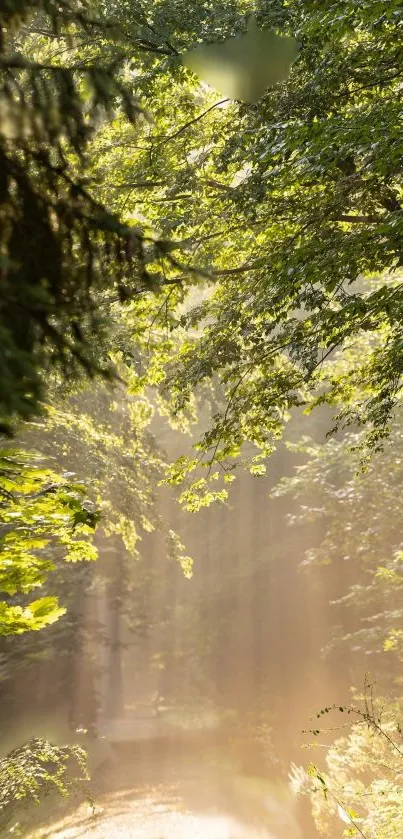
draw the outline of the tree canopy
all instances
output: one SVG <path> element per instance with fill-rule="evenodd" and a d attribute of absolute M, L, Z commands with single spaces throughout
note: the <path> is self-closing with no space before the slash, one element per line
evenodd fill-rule
<path fill-rule="evenodd" d="M 217 413 L 200 451 L 210 469 L 212 457 L 224 463 L 248 439 L 260 446 L 265 457 L 275 443 L 290 408 L 326 400 L 341 409 L 340 422 L 366 422 L 374 446 L 387 430 L 400 385 L 400 370 L 401 150 L 398 94 L 401 82 L 400 4 L 373 4 L 293 3 L 256 9 L 259 25 L 292 34 L 301 45 L 288 82 L 272 88 L 254 106 L 223 101 L 175 66 L 175 60 L 163 62 L 155 56 L 136 63 L 136 84 L 150 104 L 159 97 L 155 124 L 143 127 L 140 148 L 127 150 L 126 141 L 111 140 L 111 128 L 99 142 L 98 164 L 118 174 L 116 206 L 133 207 L 166 236 L 173 233 L 188 245 L 190 265 L 209 273 L 214 286 L 199 305 L 169 321 L 167 312 L 175 305 L 175 292 L 158 314 L 161 325 L 178 326 L 173 340 L 184 333 L 175 363 L 170 350 L 164 350 L 169 372 L 162 389 L 170 394 L 174 412 L 183 409 L 201 383 L 219 376 L 223 385 L 222 410 Z M 192 40 L 214 40 L 213 30 L 219 20 L 222 36 L 235 31 L 240 21 L 230 20 L 226 4 L 215 8 L 214 21 L 206 16 L 208 4 L 199 4 L 191 18 L 167 11 L 158 3 L 149 14 L 154 27 L 162 19 L 179 51 Z M 348 346 L 360 334 L 367 334 L 367 356 L 349 364 Z M 346 365 L 334 375 L 329 364 L 340 349 Z M 373 288 L 361 279 L 375 274 L 383 277 Z M 169 280 L 184 283 L 183 273 L 170 271 Z M 177 112 L 169 111 L 176 90 Z"/>
<path fill-rule="evenodd" d="M 28 370 L 33 357 L 31 350 L 84 363 L 88 368 L 108 366 L 107 355 L 95 358 L 87 336 L 107 321 L 111 294 L 137 299 L 132 308 L 132 328 L 138 323 L 173 329 L 173 342 L 156 341 L 154 358 L 173 396 L 173 411 L 180 411 L 200 383 L 219 375 L 224 385 L 224 409 L 217 414 L 202 447 L 205 459 L 225 461 L 247 439 L 269 452 L 291 407 L 325 399 L 342 407 L 340 422 L 367 422 L 373 444 L 385 433 L 400 385 L 400 372 L 401 148 L 398 95 L 401 81 L 400 3 L 352 3 L 275 3 L 267 7 L 220 3 L 211 17 L 208 1 L 196 4 L 191 15 L 168 3 L 91 5 L 91 16 L 70 7 L 42 6 L 52 24 L 32 25 L 24 57 L 17 34 L 2 41 L 5 98 L 29 115 L 31 130 L 3 139 L 8 155 L 22 144 L 25 155 L 34 156 L 32 194 L 46 183 L 46 213 L 64 211 L 56 226 L 48 220 L 40 233 L 77 256 L 74 291 L 60 296 L 60 281 L 47 279 L 47 313 L 31 340 L 24 321 L 20 333 L 30 346 L 15 344 L 6 357 Z M 253 105 L 220 99 L 183 65 L 181 58 L 196 44 L 218 41 L 243 32 L 252 11 L 261 30 L 273 30 L 296 39 L 300 47 L 288 81 L 274 86 Z M 369 336 L 369 356 L 332 378 L 325 363 L 363 331 Z M 190 284 L 208 275 L 214 285 L 202 303 L 186 312 L 176 308 Z M 32 108 L 52 101 L 52 114 L 32 132 Z M 157 304 L 142 296 L 149 283 L 156 288 L 170 287 Z M 103 271 L 93 253 L 105 236 L 118 247 L 102 251 Z M 188 275 L 172 256 L 173 239 L 183 247 Z M 362 287 L 361 276 L 381 273 L 385 279 L 375 288 Z M 16 341 L 16 317 L 4 309 L 7 320 L 7 341 Z M 15 215 L 19 192 L 12 189 L 3 205 Z M 158 237 L 166 264 L 152 267 Z M 93 122 L 100 108 L 111 108 L 108 123 Z M 38 159 L 48 147 L 54 148 L 58 163 Z M 30 297 L 23 293 L 18 303 L 19 318 Z M 28 267 L 31 248 L 21 248 L 26 255 L 18 270 Z M 80 155 L 91 134 L 85 157 L 86 182 Z M 139 116 L 135 133 L 125 119 Z M 171 353 L 179 338 L 180 350 L 175 364 Z M 31 326 L 35 321 L 32 306 L 26 312 Z M 127 237 L 137 279 L 127 254 Z M 30 267 L 30 294 L 36 289 Z M 53 272 L 61 260 L 51 258 Z M 99 278 L 94 286 L 88 272 Z M 111 81 L 111 65 L 118 69 Z M 69 224 L 77 225 L 73 238 Z"/>
<path fill-rule="evenodd" d="M 326 401 L 337 406 L 340 423 L 366 423 L 374 446 L 386 431 L 400 390 L 401 302 L 402 170 L 399 91 L 401 86 L 401 4 L 361 3 L 296 4 L 285 6 L 280 15 L 285 32 L 290 29 L 302 46 L 287 83 L 268 92 L 255 106 L 217 109 L 213 127 L 187 135 L 176 155 L 176 167 L 185 154 L 193 190 L 170 205 L 164 204 L 164 216 L 176 216 L 181 235 L 194 235 L 197 228 L 197 260 L 205 248 L 205 262 L 218 277 L 216 288 L 203 304 L 183 317 L 185 329 L 197 324 L 202 334 L 185 342 L 169 377 L 176 409 L 182 406 L 199 382 L 219 375 L 225 389 L 225 403 L 201 445 L 204 458 L 226 461 L 246 439 L 257 443 L 266 455 L 280 433 L 285 418 L 292 407 Z M 367 334 L 366 354 L 353 360 L 345 350 L 361 334 Z M 343 352 L 343 366 L 334 372 L 331 363 L 336 351 Z M 363 284 L 363 277 L 382 274 L 382 280 L 374 286 Z M 260 13 L 267 26 L 275 12 L 270 9 Z M 203 157 L 203 167 L 196 157 L 196 142 Z"/>

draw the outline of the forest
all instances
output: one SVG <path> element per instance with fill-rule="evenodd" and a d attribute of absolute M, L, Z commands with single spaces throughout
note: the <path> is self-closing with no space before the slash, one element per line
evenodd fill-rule
<path fill-rule="evenodd" d="M 403 4 L 397 0 L 61 0 L 0 0 L 0 836 L 27 839 L 344 839 L 403 839 L 403 544 L 400 484 L 403 472 Z"/>

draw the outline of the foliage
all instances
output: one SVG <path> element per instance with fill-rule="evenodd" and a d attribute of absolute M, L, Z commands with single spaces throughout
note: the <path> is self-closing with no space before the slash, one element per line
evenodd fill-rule
<path fill-rule="evenodd" d="M 166 237 L 176 235 L 186 247 L 187 264 L 208 276 L 204 297 L 184 308 L 179 297 L 188 286 L 184 272 L 168 266 L 165 280 L 171 284 L 158 306 L 152 303 L 151 363 L 146 371 L 147 382 L 158 385 L 176 415 L 192 402 L 196 388 L 219 377 L 223 388 L 211 424 L 194 457 L 187 458 L 173 471 L 173 484 L 205 462 L 208 477 L 224 476 L 246 440 L 261 448 L 252 469 L 259 472 L 281 433 L 290 409 L 324 400 L 342 407 L 339 423 L 367 423 L 372 447 L 376 447 L 386 433 L 400 387 L 401 325 L 401 282 L 397 270 L 401 262 L 402 141 L 399 127 L 399 93 L 401 82 L 401 4 L 376 2 L 301 2 L 242 5 L 214 4 L 201 0 L 190 11 L 181 3 L 142 3 L 146 21 L 157 37 L 174 48 L 163 60 L 155 52 L 135 58 L 136 86 L 153 110 L 154 123 L 141 125 L 135 149 L 117 122 L 98 134 L 92 158 L 94 176 L 109 172 L 116 210 L 144 220 Z M 175 55 L 198 43 L 225 38 L 245 30 L 244 11 L 255 12 L 258 27 L 294 36 L 302 46 L 287 83 L 272 88 L 254 106 L 225 101 L 179 66 Z M 336 349 L 347 347 L 354 335 L 368 335 L 368 354 L 333 377 L 328 363 Z M 195 494 L 211 493 L 207 500 L 225 497 L 225 486 L 207 487 L 198 474 Z M 388 271 L 375 289 L 363 284 L 361 277 Z M 120 14 L 129 29 L 129 12 L 136 4 L 121 4 Z M 103 200 L 111 189 L 106 181 L 98 189 Z M 145 382 L 133 364 L 133 379 Z M 136 335 L 136 306 L 131 321 Z"/>
<path fill-rule="evenodd" d="M 81 748 L 77 746 L 58 747 L 38 738 L 34 738 L 22 746 L 17 748 L 0 760 L 0 827 L 10 829 L 10 822 L 16 818 L 16 807 L 21 808 L 21 801 L 25 804 L 32 801 L 37 804 L 55 788 L 61 795 L 67 795 L 72 786 L 88 778 L 85 754 Z M 18 823 L 11 828 L 12 833 L 18 827 Z"/>
<path fill-rule="evenodd" d="M 3 360 L 0 384 L 0 410 L 1 430 L 9 434 L 13 418 L 26 418 L 38 412 L 45 387 L 44 372 L 59 371 L 67 379 L 82 370 L 112 374 L 106 350 L 102 354 L 97 346 L 107 327 L 107 307 L 101 310 L 100 295 L 124 301 L 153 285 L 148 266 L 164 257 L 171 260 L 166 243 L 156 241 L 132 223 L 124 223 L 95 198 L 86 174 L 86 148 L 105 115 L 119 114 L 127 120 L 134 139 L 133 123 L 144 113 L 123 74 L 127 50 L 112 22 L 97 21 L 84 6 L 68 0 L 7 0 L 0 13 L 0 105 L 3 113 L 0 137 L 0 274 L 2 286 L 0 333 Z M 58 49 L 50 56 L 48 46 L 57 43 Z M 92 47 L 82 46 L 88 40 Z"/>
<path fill-rule="evenodd" d="M 231 170 L 249 168 L 238 187 L 221 191 L 215 202 L 221 218 L 228 212 L 223 234 L 227 239 L 228 224 L 244 227 L 230 238 L 225 254 L 225 271 L 218 290 L 200 312 L 188 316 L 208 324 L 199 340 L 183 349 L 174 383 L 177 387 L 177 406 L 186 398 L 186 385 L 193 386 L 205 377 L 219 372 L 226 388 L 228 406 L 217 417 L 202 446 L 205 457 L 226 461 L 246 438 L 266 449 L 280 432 L 283 419 L 289 408 L 309 400 L 308 386 L 319 398 L 343 403 L 343 419 L 375 422 L 374 443 L 385 428 L 400 387 L 399 365 L 401 285 L 398 278 L 385 278 L 382 287 L 369 291 L 360 287 L 360 275 L 398 267 L 401 259 L 401 137 L 396 132 L 396 93 L 401 82 L 400 55 L 400 7 L 372 3 L 336 5 L 290 4 L 290 24 L 302 46 L 288 84 L 267 94 L 256 108 L 230 115 L 232 136 L 212 155 L 215 173 L 219 166 L 228 188 Z M 360 332 L 381 333 L 382 341 L 356 367 L 331 382 L 325 360 L 352 336 Z"/>
<path fill-rule="evenodd" d="M 78 474 L 91 489 L 92 498 L 101 512 L 103 528 L 108 534 L 115 533 L 121 535 L 127 547 L 134 557 L 141 532 L 151 532 L 156 524 L 154 512 L 157 485 L 163 474 L 163 463 L 162 454 L 148 429 L 153 414 L 152 407 L 146 399 L 128 401 L 124 388 L 120 385 L 109 391 L 102 386 L 74 393 L 66 400 L 56 399 L 46 406 L 45 419 L 25 426 L 24 433 L 25 444 L 40 450 L 46 456 L 56 460 L 59 469 Z"/>
<path fill-rule="evenodd" d="M 66 611 L 59 604 L 57 598 L 51 596 L 30 599 L 29 594 L 43 585 L 50 572 L 55 568 L 52 552 L 57 548 L 67 562 L 75 563 L 96 558 L 97 552 L 86 537 L 93 532 L 99 516 L 95 505 L 87 501 L 85 487 L 81 484 L 71 482 L 72 475 L 59 476 L 50 470 L 43 468 L 38 458 L 25 452 L 12 449 L 2 449 L 0 461 L 0 503 L 2 518 L 0 529 L 0 590 L 6 594 L 6 599 L 0 602 L 0 635 L 19 634 L 31 630 L 38 630 L 59 618 Z"/>
<path fill-rule="evenodd" d="M 71 132 L 65 135 L 61 100 L 52 137 L 45 138 L 62 158 L 69 178 L 79 177 L 82 125 L 92 134 L 85 158 L 90 190 L 81 182 L 73 215 L 86 251 L 98 241 L 98 233 L 87 236 L 82 203 L 88 200 L 113 213 L 118 251 L 97 275 L 98 256 L 79 271 L 94 270 L 98 280 L 82 284 L 79 275 L 62 299 L 48 297 L 46 312 L 53 318 L 50 332 L 44 323 L 31 339 L 25 318 L 21 332 L 28 344 L 9 351 L 10 364 L 44 366 L 53 358 L 63 361 L 64 374 L 76 361 L 90 369 L 107 367 L 108 339 L 96 346 L 90 336 L 106 328 L 112 299 L 133 299 L 124 322 L 139 344 L 131 364 L 130 387 L 159 386 L 174 415 L 192 403 L 195 388 L 219 375 L 223 389 L 210 426 L 196 456 L 184 460 L 172 474 L 174 484 L 204 461 L 209 479 L 218 478 L 211 462 L 218 461 L 229 481 L 228 465 L 247 439 L 261 448 L 251 468 L 260 474 L 292 406 L 326 400 L 343 406 L 338 422 L 367 422 L 373 447 L 386 435 L 400 385 L 400 280 L 391 273 L 376 290 L 361 286 L 360 276 L 398 268 L 401 255 L 401 135 L 398 128 L 401 4 L 373 2 L 316 3 L 232 4 L 222 0 L 211 15 L 210 0 L 200 0 L 191 10 L 165 0 L 141 4 L 128 0 L 124 4 L 92 3 L 93 17 L 45 4 L 68 29 L 59 31 L 31 22 L 23 61 L 35 64 L 35 79 L 42 80 L 41 60 L 53 86 L 60 68 L 74 84 L 75 119 L 70 113 Z M 296 37 L 301 47 L 287 83 L 273 86 L 254 106 L 221 100 L 182 64 L 181 57 L 198 44 L 223 40 L 246 31 L 246 14 L 254 13 L 261 32 L 273 31 Z M 366 358 L 333 377 L 327 363 L 334 351 L 362 332 L 375 339 Z M 135 139 L 123 113 L 127 101 L 125 80 L 153 117 L 139 118 Z M 13 408 L 26 416 L 40 391 L 38 377 L 33 391 L 24 385 Z M 78 76 L 101 63 L 106 93 L 100 94 L 95 83 L 89 82 L 90 95 Z M 195 494 L 209 501 L 226 496 L 225 484 L 212 490 L 199 476 Z M 193 282 L 214 284 L 195 305 L 182 305 Z M 14 68 L 13 83 L 21 85 L 29 107 L 32 73 Z M 105 82 L 110 61 L 122 61 L 116 89 Z M 140 280 L 127 278 L 127 236 Z M 111 105 L 109 120 L 94 122 L 100 99 L 103 108 Z M 26 154 L 32 154 L 41 138 L 28 136 Z M 9 62 L 15 45 L 4 41 L 3 51 Z M 77 230 L 70 239 L 64 228 L 63 239 L 78 248 Z M 172 251 L 179 243 L 184 256 L 180 264 Z M 58 213 L 60 195 L 52 199 L 52 213 Z M 154 300 L 144 293 L 152 286 L 159 292 Z M 32 170 L 46 183 L 36 162 Z M 48 221 L 46 236 L 57 235 Z M 30 324 L 35 322 L 32 306 L 27 315 Z M 100 239 L 109 223 L 102 221 Z M 7 324 L 18 322 L 9 312 Z"/>
<path fill-rule="evenodd" d="M 130 397 L 123 386 L 118 384 L 109 389 L 102 385 L 77 390 L 65 399 L 55 396 L 53 403 L 46 406 L 46 419 L 25 425 L 25 445 L 32 445 L 46 457 L 56 460 L 59 469 L 80 474 L 86 485 L 91 487 L 91 496 L 102 517 L 103 534 L 107 537 L 121 537 L 126 553 L 126 560 L 132 568 L 128 576 L 136 576 L 139 570 L 132 562 L 140 558 L 142 538 L 155 532 L 164 542 L 164 556 L 178 563 L 186 576 L 191 576 L 191 559 L 185 555 L 179 536 L 172 528 L 169 519 L 159 511 L 160 490 L 159 485 L 165 474 L 167 455 L 162 443 L 158 442 L 156 432 L 163 428 L 152 400 L 145 395 Z"/>
<path fill-rule="evenodd" d="M 342 408 L 338 423 L 367 423 L 375 449 L 387 433 L 400 388 L 401 352 L 401 155 L 400 106 L 402 4 L 377 1 L 258 3 L 199 0 L 190 8 L 183 0 L 91 1 L 85 12 L 46 0 L 39 15 L 20 22 L 1 44 L 4 74 L 10 76 L 10 92 L 0 100 L 7 109 L 7 132 L 0 147 L 14 168 L 6 187 L 3 268 L 5 299 L 4 429 L 14 415 L 29 416 L 52 384 L 66 389 L 81 369 L 109 371 L 113 362 L 122 380 L 113 393 L 99 388 L 92 399 L 82 394 L 44 410 L 46 423 L 21 434 L 54 458 L 56 446 L 60 448 L 60 466 L 91 479 L 96 506 L 103 509 L 106 533 L 122 536 L 130 554 L 137 555 L 139 538 L 158 524 L 158 515 L 150 514 L 166 461 L 149 437 L 152 409 L 171 415 L 183 429 L 195 417 L 195 394 L 210 401 L 202 422 L 205 433 L 196 452 L 171 468 L 170 483 L 178 485 L 203 462 L 206 468 L 182 494 L 182 502 L 190 511 L 225 497 L 233 477 L 232 464 L 252 441 L 251 472 L 260 475 L 292 409 L 326 401 Z M 282 33 L 297 39 L 301 47 L 287 83 L 272 87 L 255 105 L 224 100 L 183 65 L 182 56 L 200 45 L 243 35 L 252 11 L 262 32 Z M 348 467 L 343 554 L 356 557 L 352 536 L 365 526 L 365 551 L 354 601 L 365 600 L 359 619 L 374 616 L 380 584 L 395 593 L 399 587 L 398 531 L 393 527 L 386 552 L 380 536 L 388 528 L 386 513 L 377 536 L 371 535 L 370 515 L 380 514 L 363 476 L 354 484 Z M 150 572 L 140 560 L 127 588 L 136 609 L 160 571 L 157 563 Z M 222 641 L 189 634 L 189 648 L 215 647 L 217 669 L 222 670 Z M 389 611 L 387 627 L 374 622 L 378 646 L 391 639 L 400 615 Z M 42 548 L 28 550 L 34 580 L 36 557 L 54 563 L 52 540 Z M 330 478 L 322 501 L 329 511 L 340 486 Z M 322 463 L 358 440 L 352 437 L 325 450 Z M 187 561 L 175 535 L 165 534 L 177 558 Z M 332 512 L 328 539 L 336 544 L 336 518 Z M 194 617 L 184 608 L 180 620 L 193 629 Z M 208 626 L 211 613 L 203 598 L 202 626 Z M 367 353 L 351 352 L 358 335 Z M 32 240 L 46 253 L 39 263 Z M 352 524 L 354 504 L 359 504 L 359 522 Z M 37 105 L 47 116 L 46 122 L 35 117 Z M 383 488 L 383 509 L 393 495 Z M 136 91 L 131 112 L 127 90 Z M 362 279 L 376 274 L 381 278 L 372 284 Z M 58 494 L 36 500 L 55 503 Z"/>
<path fill-rule="evenodd" d="M 296 792 L 310 795 L 315 822 L 322 835 L 360 836 L 366 839 L 397 839 L 402 830 L 402 804 L 403 788 L 401 782 L 403 754 L 401 728 L 398 721 L 402 708 L 396 703 L 387 702 L 372 697 L 372 689 L 367 685 L 364 694 L 358 704 L 323 709 L 316 716 L 321 719 L 335 710 L 348 718 L 344 727 L 350 728 L 349 733 L 336 738 L 326 749 L 326 755 L 320 766 L 310 763 L 306 774 L 294 766 L 291 778 Z M 315 737 L 327 735 L 326 729 L 310 731 Z M 332 735 L 338 727 L 330 729 Z"/>

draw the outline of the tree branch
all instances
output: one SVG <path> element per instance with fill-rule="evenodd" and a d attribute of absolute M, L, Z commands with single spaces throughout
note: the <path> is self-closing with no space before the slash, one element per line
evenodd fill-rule
<path fill-rule="evenodd" d="M 224 104 L 230 100 L 226 98 L 215 103 L 203 112 L 183 125 L 176 131 L 170 135 L 168 135 L 162 140 L 157 144 L 156 149 L 157 149 L 166 142 L 169 142 L 177 137 L 190 127 L 195 124 L 202 119 L 209 113 L 216 108 Z"/>
<path fill-rule="evenodd" d="M 375 224 L 379 223 L 382 219 L 378 216 L 372 215 L 358 215 L 342 214 L 334 219 L 332 221 L 349 223 L 356 224 Z"/>
<path fill-rule="evenodd" d="M 148 181 L 128 182 L 114 185 L 112 188 L 117 190 L 132 189 L 152 189 L 167 186 L 166 182 L 162 181 L 154 181 L 150 180 Z"/>

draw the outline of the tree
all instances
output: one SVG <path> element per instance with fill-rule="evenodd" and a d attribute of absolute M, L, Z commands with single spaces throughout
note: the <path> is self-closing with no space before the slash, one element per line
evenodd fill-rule
<path fill-rule="evenodd" d="M 178 482 L 203 459 L 211 474 L 214 459 L 226 467 L 246 440 L 255 443 L 264 458 L 276 444 L 290 408 L 326 401 L 340 408 L 339 424 L 360 422 L 368 426 L 370 446 L 376 447 L 386 433 L 400 387 L 401 285 L 398 270 L 401 263 L 402 219 L 402 133 L 397 129 L 401 78 L 401 4 L 380 2 L 308 3 L 296 2 L 255 7 L 257 22 L 262 29 L 274 28 L 295 37 L 301 45 L 288 82 L 272 88 L 253 106 L 224 100 L 178 66 L 172 54 L 163 63 L 154 55 L 136 63 L 136 84 L 150 102 L 159 101 L 154 124 L 142 127 L 137 148 L 128 147 L 123 133 L 120 142 L 111 138 L 110 129 L 98 135 L 94 174 L 107 167 L 113 176 L 117 204 L 127 213 L 140 213 L 165 236 L 174 234 L 188 245 L 188 264 L 208 274 L 215 285 L 191 311 L 177 310 L 175 292 L 168 296 L 153 324 L 153 332 L 168 327 L 163 359 L 168 381 L 161 370 L 161 348 L 157 348 L 160 385 L 176 414 L 192 401 L 195 388 L 219 376 L 225 393 L 196 457 L 186 461 L 171 477 Z M 214 6 L 214 15 L 209 16 L 210 3 L 202 1 L 184 14 L 181 4 L 163 3 L 143 5 L 148 23 L 180 52 L 196 42 L 225 37 L 243 29 L 245 22 L 224 3 Z M 347 350 L 355 335 L 367 335 L 369 354 L 350 365 L 347 351 L 344 371 L 332 379 L 328 363 L 337 349 Z M 170 267 L 166 276 L 170 283 L 185 283 L 184 274 Z M 375 287 L 363 285 L 361 277 L 377 273 L 383 280 Z M 176 335 L 182 345 L 173 360 Z M 106 183 L 99 189 L 102 197 L 109 188 Z"/>
<path fill-rule="evenodd" d="M 81 487 L 84 513 L 99 526 L 92 544 L 84 545 L 90 557 L 99 555 L 99 562 L 73 566 L 65 562 L 57 540 L 57 519 L 48 521 L 50 540 L 44 551 L 53 573 L 39 581 L 42 602 L 60 601 L 62 618 L 45 632 L 6 638 L 0 643 L 0 658 L 4 683 L 0 711 L 0 717 L 7 714 L 7 708 L 13 706 L 13 716 L 21 730 L 25 716 L 32 724 L 40 717 L 45 696 L 48 709 L 67 716 L 73 728 L 79 725 L 87 727 L 97 721 L 105 685 L 105 672 L 112 661 L 117 668 L 127 648 L 133 652 L 157 621 L 166 626 L 173 608 L 164 589 L 168 579 L 191 575 L 191 563 L 165 509 L 161 509 L 159 482 L 164 476 L 166 455 L 152 433 L 153 402 L 142 397 L 130 397 L 122 383 L 107 387 L 100 382 L 96 388 L 85 380 L 63 396 L 61 387 L 50 389 L 48 396 L 53 400 L 44 407 L 44 417 L 21 426 L 18 446 L 23 450 L 40 452 L 40 465 L 60 475 L 78 492 Z M 19 529 L 20 549 L 29 555 L 31 535 L 27 520 L 25 530 Z M 30 685 L 30 713 L 27 712 L 24 684 Z M 115 699 L 118 693 L 116 680 L 111 672 L 110 681 Z M 79 474 L 82 484 L 73 484 L 73 475 Z M 120 372 L 124 373 L 124 364 L 115 356 Z M 70 538 L 80 538 L 76 526 Z"/>
<path fill-rule="evenodd" d="M 100 351 L 99 344 L 105 334 L 108 300 L 131 298 L 152 286 L 148 265 L 155 263 L 172 248 L 145 235 L 136 225 L 124 223 L 95 198 L 85 175 L 87 146 L 104 114 L 122 113 L 131 126 L 144 114 L 123 74 L 128 49 L 111 20 L 102 23 L 77 3 L 51 0 L 9 0 L 0 11 L 0 105 L 3 113 L 0 137 L 0 274 L 2 289 L 0 333 L 3 360 L 0 387 L 0 429 L 9 434 L 13 419 L 26 418 L 38 412 L 45 389 L 45 378 L 56 370 L 68 380 L 82 370 L 112 375 L 106 349 Z M 49 44 L 58 43 L 58 54 L 49 58 Z M 102 311 L 99 299 L 103 297 L 105 306 Z M 147 49 L 139 38 L 139 48 Z"/>
<path fill-rule="evenodd" d="M 399 21 L 402 9 L 372 3 L 327 5 L 326 11 L 316 3 L 289 5 L 288 24 L 302 45 L 288 84 L 269 92 L 255 108 L 230 113 L 232 137 L 226 137 L 219 149 L 211 151 L 212 177 L 219 172 L 225 188 L 215 195 L 217 214 L 227 219 L 222 231 L 228 245 L 219 265 L 223 272 L 217 291 L 199 312 L 191 313 L 185 323 L 207 323 L 200 338 L 184 346 L 170 386 L 176 386 L 176 406 L 184 403 L 187 391 L 208 376 L 220 374 L 226 390 L 226 407 L 218 414 L 201 447 L 206 460 L 224 460 L 248 438 L 267 451 L 280 433 L 284 417 L 293 406 L 323 400 L 341 406 L 340 423 L 368 422 L 373 446 L 386 432 L 400 386 L 401 283 L 397 269 L 401 266 L 402 209 L 400 198 L 402 180 L 400 132 L 396 133 L 396 93 L 401 82 Z M 348 346 L 354 336 L 364 333 L 374 336 L 368 357 L 350 367 L 333 379 L 325 362 L 337 348 Z M 377 288 L 362 287 L 361 275 L 390 271 Z M 238 185 L 230 184 L 235 162 L 244 176 Z M 235 235 L 228 235 L 229 225 L 239 226 Z"/>

